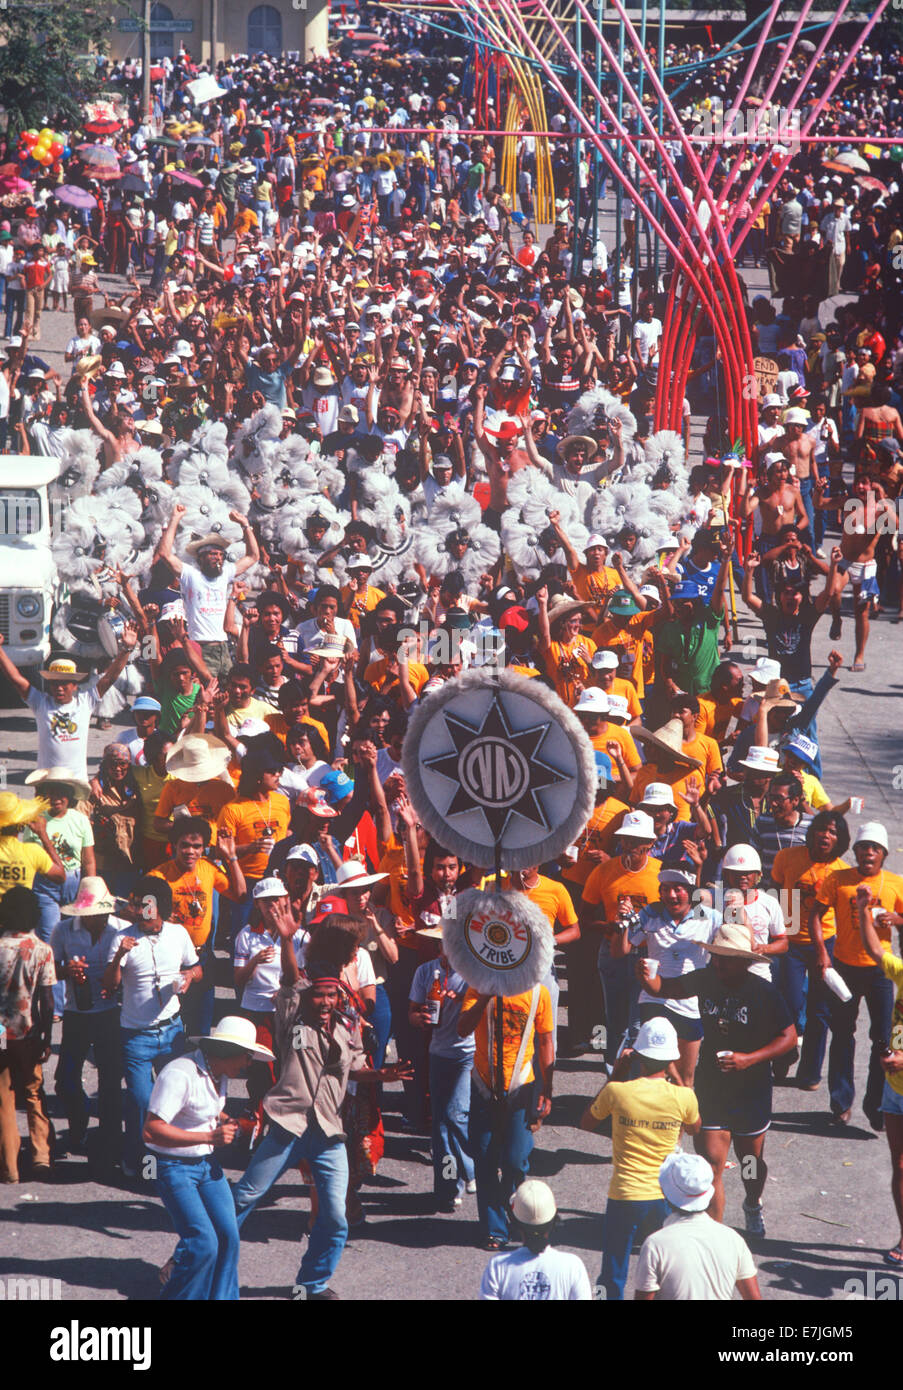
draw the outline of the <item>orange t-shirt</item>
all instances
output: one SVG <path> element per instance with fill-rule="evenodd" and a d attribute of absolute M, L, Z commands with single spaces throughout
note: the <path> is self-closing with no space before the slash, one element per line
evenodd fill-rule
<path fill-rule="evenodd" d="M 269 833 L 278 841 L 287 835 L 291 816 L 291 806 L 288 798 L 280 792 L 270 792 L 265 803 L 254 800 L 235 800 L 223 808 L 218 818 L 217 827 L 234 837 L 237 848 L 248 845 Z M 241 858 L 240 863 L 246 877 L 259 878 L 265 875 L 269 852 L 261 849 Z"/>
<path fill-rule="evenodd" d="M 659 889 L 658 874 L 661 867 L 661 861 L 648 856 L 643 867 L 635 872 L 625 869 L 620 856 L 594 868 L 584 887 L 584 902 L 591 905 L 602 904 L 607 922 L 615 923 L 622 907 L 629 906 L 634 912 L 642 907 L 659 901 Z"/>
<path fill-rule="evenodd" d="M 702 769 L 666 769 L 658 767 L 655 763 L 646 763 L 636 773 L 630 799 L 632 805 L 637 806 L 642 800 L 646 787 L 653 782 L 658 782 L 668 785 L 671 789 L 678 809 L 676 819 L 680 821 L 688 821 L 692 818 L 689 804 L 683 796 L 683 792 L 691 778 L 695 780 L 695 784 L 701 791 L 704 787 L 704 773 Z"/>
<path fill-rule="evenodd" d="M 526 1027 L 532 1000 L 532 991 L 503 998 L 503 1075 L 506 1089 L 510 1087 L 514 1065 Z M 547 1034 L 553 1032 L 554 1024 L 549 990 L 544 986 L 540 986 L 537 1008 L 533 1023 L 532 1034 L 528 1041 L 524 1056 L 524 1071 L 519 1080 L 520 1084 L 528 1084 L 533 1078 L 532 1061 L 536 1034 Z M 487 1088 L 491 1084 L 491 1072 L 489 1062 L 490 1030 L 488 1025 L 490 1010 L 486 1009 L 481 1016 L 474 1035 L 475 1041 L 474 1066 Z M 463 1010 L 476 1000 L 476 992 L 468 988 L 461 1003 Z"/>
<path fill-rule="evenodd" d="M 580 853 L 577 860 L 562 869 L 562 878 L 578 887 L 584 885 L 592 872 L 599 866 L 585 856 L 585 849 L 602 850 L 611 856 L 614 848 L 615 831 L 625 813 L 631 809 L 628 805 L 614 797 L 609 796 L 594 811 L 588 822 L 580 842 Z"/>
<path fill-rule="evenodd" d="M 220 779 L 215 779 L 199 783 L 184 781 L 177 778 L 167 778 L 163 785 L 155 816 L 169 821 L 175 807 L 185 805 L 192 816 L 201 816 L 209 822 L 212 832 L 216 827 L 219 815 L 224 806 L 235 798 L 235 790 L 233 784 Z"/>
<path fill-rule="evenodd" d="M 575 704 L 578 696 L 576 685 L 577 680 L 584 685 L 588 684 L 592 670 L 591 660 L 597 648 L 594 640 L 579 634 L 576 638 L 568 644 L 552 641 L 545 657 L 546 672 L 554 683 L 556 692 L 566 705 L 571 707 Z M 573 673 L 563 673 L 561 669 L 562 663 L 573 663 Z M 581 648 L 586 655 L 577 655 L 577 648 Z"/>
<path fill-rule="evenodd" d="M 825 863 L 812 861 L 807 848 L 805 844 L 779 850 L 775 858 L 771 872 L 771 880 L 781 891 L 788 936 L 797 944 L 812 945 L 809 925 L 811 910 L 818 899 L 823 882 L 828 873 L 848 868 L 841 858 Z M 836 935 L 835 909 L 829 907 L 822 915 L 822 934 L 825 941 Z M 794 900 L 794 889 L 799 897 Z M 788 899 L 784 903 L 784 893 Z"/>
<path fill-rule="evenodd" d="M 213 898 L 214 891 L 233 898 L 227 876 L 203 856 L 192 870 L 184 871 L 174 859 L 167 860 L 152 871 L 152 875 L 160 877 L 170 884 L 173 895 L 173 906 L 170 919 L 184 926 L 196 947 L 201 947 L 206 941 L 211 930 Z"/>
<path fill-rule="evenodd" d="M 654 669 L 654 654 L 651 630 L 658 620 L 658 610 L 640 612 L 630 617 L 624 627 L 611 618 L 606 618 L 592 634 L 593 640 L 598 648 L 622 649 L 632 664 L 631 679 L 641 700 L 644 696 L 646 683 L 652 680 Z"/>
<path fill-rule="evenodd" d="M 858 914 L 856 904 L 856 890 L 860 884 L 866 885 L 879 904 L 893 913 L 903 913 L 903 878 L 882 869 L 872 877 L 862 878 L 857 868 L 844 867 L 825 875 L 819 890 L 818 903 L 834 909 L 836 921 L 836 936 L 835 959 L 851 966 L 874 966 L 874 961 L 864 948 L 858 925 Z M 879 919 L 874 923 L 877 936 L 890 947 L 892 931 Z"/>
<path fill-rule="evenodd" d="M 630 770 L 634 771 L 640 768 L 642 762 L 634 740 L 627 727 L 606 722 L 603 732 L 593 737 L 591 741 L 595 750 L 606 752 L 606 742 L 611 741 L 616 742 L 620 746 L 625 763 Z M 617 768 L 613 766 L 613 779 L 617 781 Z"/>

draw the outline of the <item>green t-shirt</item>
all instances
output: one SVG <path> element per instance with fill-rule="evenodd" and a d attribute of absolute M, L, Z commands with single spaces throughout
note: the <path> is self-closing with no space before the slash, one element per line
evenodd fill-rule
<path fill-rule="evenodd" d="M 709 690 L 712 675 L 719 662 L 718 635 L 722 620 L 721 610 L 708 606 L 688 630 L 677 620 L 666 621 L 656 632 L 655 647 L 657 674 L 662 681 L 670 676 L 683 691 L 693 695 Z"/>
<path fill-rule="evenodd" d="M 166 679 L 161 677 L 157 684 L 157 696 L 161 705 L 159 729 L 165 736 L 174 737 L 179 734 L 182 716 L 192 710 L 200 687 L 199 683 L 195 682 L 190 693 L 185 695 L 176 692 Z"/>
<path fill-rule="evenodd" d="M 93 846 L 95 842 L 91 822 L 83 813 L 70 807 L 63 816 L 48 819 L 46 823 L 48 835 L 67 872 L 81 875 L 81 855 L 84 848 Z M 26 841 L 39 844 L 40 840 L 33 830 L 27 830 L 24 837 Z"/>

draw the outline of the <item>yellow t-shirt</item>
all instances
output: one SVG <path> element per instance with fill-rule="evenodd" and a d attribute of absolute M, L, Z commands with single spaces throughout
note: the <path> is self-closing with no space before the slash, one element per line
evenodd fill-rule
<path fill-rule="evenodd" d="M 236 800 L 225 806 L 218 817 L 217 828 L 234 836 L 237 849 L 269 834 L 279 841 L 287 835 L 291 814 L 291 806 L 288 798 L 280 792 L 270 792 L 265 803 L 254 800 Z M 240 863 L 245 876 L 249 878 L 261 878 L 265 873 L 269 854 L 262 849 L 246 856 L 241 856 Z"/>
<path fill-rule="evenodd" d="M 813 862 L 805 844 L 779 850 L 772 866 L 771 876 L 773 883 L 789 896 L 787 903 L 783 903 L 788 933 L 792 941 L 804 945 L 812 945 L 809 929 L 809 918 L 814 904 L 820 897 L 821 886 L 828 873 L 848 867 L 841 858 L 825 863 Z M 832 907 L 824 912 L 822 919 L 822 934 L 825 941 L 836 935 L 835 911 Z M 798 932 L 792 932 L 797 921 L 800 928 Z M 797 902 L 793 900 L 794 889 L 798 895 Z"/>
<path fill-rule="evenodd" d="M 820 780 L 812 773 L 804 771 L 800 774 L 806 800 L 815 812 L 830 807 L 831 803 Z"/>
<path fill-rule="evenodd" d="M 886 976 L 896 986 L 896 995 L 893 1009 L 890 1040 L 890 1046 L 895 1052 L 903 1051 L 903 960 L 887 951 L 882 958 L 882 968 Z M 892 1090 L 903 1096 L 903 1073 L 885 1072 L 885 1077 Z"/>
<path fill-rule="evenodd" d="M 871 877 L 862 878 L 857 868 L 844 867 L 825 876 L 819 892 L 818 903 L 835 909 L 837 934 L 835 959 L 852 966 L 873 966 L 874 962 L 863 946 L 858 925 L 858 914 L 856 910 L 856 890 L 861 883 L 867 886 L 879 905 L 895 913 L 903 913 L 903 878 L 883 870 Z M 875 930 L 880 939 L 890 945 L 891 931 L 880 918 L 875 924 Z"/>
<path fill-rule="evenodd" d="M 642 716 L 642 710 L 636 688 L 632 681 L 616 676 L 612 679 L 611 693 L 625 698 L 627 702 L 629 717 L 631 721 Z"/>
<path fill-rule="evenodd" d="M 253 695 L 246 704 L 240 708 L 229 705 L 226 710 L 226 719 L 231 729 L 235 734 L 245 721 L 251 719 L 263 721 L 278 711 L 274 705 Z"/>
<path fill-rule="evenodd" d="M 659 767 L 653 762 L 647 762 L 642 765 L 635 775 L 633 788 L 630 794 L 631 803 L 636 806 L 641 803 L 647 786 L 653 782 L 663 783 L 669 786 L 673 794 L 678 809 L 676 820 L 688 822 L 691 818 L 689 804 L 683 795 L 688 779 L 694 779 L 696 787 L 702 790 L 704 786 L 704 774 L 702 769 L 670 768 Z"/>
<path fill-rule="evenodd" d="M 617 572 L 609 566 L 603 566 L 600 571 L 590 572 L 584 565 L 578 565 L 571 573 L 578 598 L 584 601 L 602 606 L 609 595 L 622 586 Z M 592 624 L 591 615 L 586 615 L 590 620 L 590 627 Z"/>
<path fill-rule="evenodd" d="M 697 1099 L 692 1089 L 673 1085 L 663 1078 L 643 1077 L 629 1082 L 609 1082 L 598 1094 L 591 1107 L 591 1113 L 598 1121 L 612 1116 L 613 1171 L 608 1195 L 611 1200 L 640 1201 L 661 1199 L 662 1194 L 658 1176 L 662 1162 L 678 1145 L 682 1125 L 694 1125 L 699 1118 Z"/>
<path fill-rule="evenodd" d="M 397 693 L 399 686 L 398 676 L 387 677 L 385 658 L 380 658 L 369 663 L 364 673 L 364 682 L 381 693 L 390 694 Z M 408 681 L 418 696 L 429 678 L 429 672 L 423 664 L 416 661 L 408 661 Z"/>
<path fill-rule="evenodd" d="M 593 640 L 579 633 L 574 640 L 566 644 L 553 640 L 545 657 L 546 672 L 555 685 L 556 693 L 564 703 L 572 707 L 578 699 L 577 683 L 588 684 L 592 671 L 591 660 L 597 648 Z"/>
<path fill-rule="evenodd" d="M 208 860 L 202 857 L 193 870 L 185 871 L 171 858 L 151 871 L 153 876 L 160 877 L 170 884 L 173 896 L 173 906 L 170 919 L 184 926 L 195 946 L 199 948 L 205 943 L 211 930 L 213 898 L 214 891 L 232 898 L 227 876 Z"/>
<path fill-rule="evenodd" d="M 584 887 L 584 902 L 590 905 L 603 904 L 606 921 L 613 924 L 617 919 L 621 908 L 629 902 L 630 909 L 637 911 L 645 905 L 659 901 L 658 875 L 662 862 L 648 855 L 644 868 L 634 872 L 625 868 L 620 856 L 594 868 Z"/>
<path fill-rule="evenodd" d="M 698 696 L 700 711 L 696 719 L 696 727 L 699 733 L 708 735 L 717 741 L 723 739 L 732 718 L 739 715 L 744 703 L 742 697 L 732 697 L 726 701 L 720 702 L 705 696 Z"/>
<path fill-rule="evenodd" d="M 616 742 L 620 747 L 624 761 L 628 769 L 635 772 L 641 767 L 642 763 L 637 747 L 628 727 L 606 722 L 601 733 L 593 737 L 591 741 L 594 749 L 606 753 L 606 743 L 610 741 Z M 620 775 L 614 763 L 612 769 L 612 776 L 614 781 L 618 780 Z"/>
<path fill-rule="evenodd" d="M 696 732 L 693 739 L 683 741 L 683 750 L 687 755 L 698 759 L 703 764 L 699 774 L 705 777 L 723 771 L 723 761 L 718 743 L 708 735 Z"/>
<path fill-rule="evenodd" d="M 353 590 L 349 583 L 341 588 L 340 593 L 345 613 L 357 632 L 360 632 L 360 614 L 372 611 L 385 596 L 384 591 L 368 584 L 364 592 L 360 593 Z"/>
<path fill-rule="evenodd" d="M 521 994 L 503 998 L 503 1066 L 505 1089 L 510 1088 L 513 1070 L 527 1021 L 532 1000 L 532 990 Z M 535 1036 L 553 1032 L 553 1018 L 549 990 L 541 985 L 533 1029 L 533 1036 L 529 1038 L 524 1057 L 524 1071 L 521 1084 L 528 1084 L 533 1078 L 532 1058 L 534 1054 Z M 494 1037 L 490 1038 L 488 1023 L 493 1005 L 489 1006 L 482 1014 L 475 1032 L 475 1068 L 486 1087 L 491 1086 L 491 1074 L 489 1064 L 489 1044 L 494 1045 Z M 467 989 L 462 1002 L 462 1010 L 468 1008 L 477 998 L 476 990 Z"/>
<path fill-rule="evenodd" d="M 31 889 L 36 874 L 41 873 L 46 874 L 53 866 L 53 862 L 45 849 L 40 844 L 20 842 L 14 835 L 0 836 L 0 898 L 9 888 L 19 885 Z"/>

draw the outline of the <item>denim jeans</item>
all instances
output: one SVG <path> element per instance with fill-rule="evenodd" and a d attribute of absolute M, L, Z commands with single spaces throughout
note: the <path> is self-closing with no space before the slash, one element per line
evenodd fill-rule
<path fill-rule="evenodd" d="M 604 1218 L 603 1235 L 603 1257 L 600 1282 L 605 1288 L 607 1301 L 623 1301 L 631 1251 L 635 1234 L 641 1230 L 643 1237 L 659 1229 L 670 1212 L 665 1198 L 642 1200 L 622 1200 L 609 1198 Z"/>
<path fill-rule="evenodd" d="M 240 1240 L 232 1194 L 222 1169 L 210 1156 L 191 1160 L 170 1158 L 155 1153 L 157 1191 L 180 1238 L 174 1257 L 174 1268 L 160 1298 L 167 1301 L 237 1301 L 239 1297 L 238 1270 Z"/>
<path fill-rule="evenodd" d="M 154 1080 L 154 1073 L 183 1052 L 185 1039 L 182 1019 L 178 1015 L 161 1026 L 139 1030 L 121 1029 L 122 1056 L 125 1087 L 124 1107 L 125 1133 L 123 1158 L 126 1164 L 137 1169 L 143 1152 L 142 1133 Z"/>
<path fill-rule="evenodd" d="M 635 958 L 629 955 L 621 959 L 612 959 L 608 941 L 603 941 L 598 951 L 597 966 L 602 986 L 605 1010 L 606 1041 L 605 1060 L 610 1066 L 615 1062 L 620 1045 L 627 1030 L 637 1017 L 639 986 L 635 973 Z"/>
<path fill-rule="evenodd" d="M 809 525 L 809 541 L 814 551 L 816 547 L 815 543 L 816 527 L 815 511 L 813 504 L 813 480 L 811 476 L 799 481 L 800 494 Z"/>
<path fill-rule="evenodd" d="M 894 993 L 893 985 L 878 965 L 852 966 L 838 960 L 834 965 L 852 993 L 850 1001 L 843 1003 L 832 993 L 830 1001 L 832 1034 L 829 1053 L 828 1081 L 831 1109 L 837 1114 L 852 1107 L 855 1096 L 854 1075 L 855 1033 L 860 1004 L 864 998 L 869 1013 L 871 1050 L 867 1083 L 863 1106 L 866 1111 L 879 1109 L 885 1080 L 881 1058 L 890 1038 Z"/>
<path fill-rule="evenodd" d="M 533 1147 L 533 1135 L 529 1128 L 529 1117 L 532 1104 L 533 1086 L 523 1086 L 503 1103 L 485 1098 L 474 1082 L 471 1091 L 469 1134 L 477 1187 L 478 1214 L 482 1237 L 507 1240 L 509 1235 L 508 1203 L 515 1190 L 528 1176 L 529 1160 Z"/>
<path fill-rule="evenodd" d="M 264 1138 L 253 1154 L 245 1174 L 233 1190 L 239 1230 L 255 1206 L 287 1168 L 304 1160 L 313 1173 L 319 1204 L 315 1223 L 297 1274 L 297 1284 L 305 1286 L 309 1293 L 320 1293 L 326 1289 L 337 1267 L 347 1239 L 346 1198 L 348 1183 L 348 1157 L 344 1141 L 327 1137 L 313 1119 L 302 1136 L 295 1136 L 272 1121 Z"/>
<path fill-rule="evenodd" d="M 792 1014 L 798 1033 L 802 1038 L 801 1057 L 797 1072 L 797 1081 L 803 1085 L 814 1085 L 821 1080 L 831 1014 L 831 993 L 825 984 L 816 963 L 816 952 L 814 946 L 795 943 L 791 940 L 787 953 L 774 959 L 778 964 L 780 990 Z M 830 938 L 823 944 L 833 962 L 834 938 Z"/>
<path fill-rule="evenodd" d="M 56 1078 L 56 1094 L 66 1114 L 71 1138 L 80 1141 L 88 1127 L 88 1105 L 82 1082 L 82 1073 L 89 1049 L 93 1046 L 95 1063 L 98 1074 L 98 1098 L 99 1138 L 104 1157 L 112 1162 L 118 1160 L 121 1141 L 122 1111 L 121 1079 L 122 1075 L 121 1041 L 118 1008 L 94 1013 L 68 1010 L 63 1015 L 62 1039 Z"/>
<path fill-rule="evenodd" d="M 8 289 L 5 308 L 5 327 L 4 336 L 8 338 L 14 333 L 20 332 L 23 323 L 25 308 L 25 289 L 18 289 L 14 290 Z"/>
<path fill-rule="evenodd" d="M 392 1033 L 392 1013 L 388 995 L 384 985 L 377 983 L 374 1008 L 369 1020 L 376 1036 L 377 1043 L 373 1061 L 374 1069 L 380 1069 L 384 1062 L 387 1045 Z"/>
<path fill-rule="evenodd" d="M 61 920 L 60 907 L 75 901 L 80 877 L 78 873 L 68 873 L 62 883 L 55 882 L 42 875 L 36 875 L 33 884 L 33 890 L 38 898 L 39 918 L 36 934 L 40 940 L 49 944 L 53 930 Z M 62 1015 L 65 1008 L 65 981 L 59 980 L 53 987 L 54 1014 Z"/>
<path fill-rule="evenodd" d="M 809 700 L 815 690 L 811 678 L 796 682 L 788 682 L 791 693 L 800 698 L 802 704 Z M 818 744 L 817 725 L 817 717 L 814 716 L 805 727 L 794 725 L 794 731 L 803 734 Z M 813 758 L 815 775 L 821 779 L 822 769 L 819 749 Z"/>
<path fill-rule="evenodd" d="M 432 1110 L 432 1153 L 435 1197 L 441 1205 L 450 1202 L 463 1193 L 466 1183 L 474 1179 L 474 1165 L 470 1153 L 468 1136 L 471 1084 L 472 1058 L 454 1059 L 430 1054 L 429 1063 L 429 1080 Z"/>

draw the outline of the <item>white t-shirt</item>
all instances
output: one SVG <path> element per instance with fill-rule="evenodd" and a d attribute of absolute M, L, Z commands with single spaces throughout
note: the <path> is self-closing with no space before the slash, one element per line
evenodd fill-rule
<path fill-rule="evenodd" d="M 138 926 L 123 919 L 111 917 L 109 921 L 117 926 L 118 933 L 110 948 L 108 959 L 112 961 L 122 936 L 134 936 L 138 939 L 136 944 L 121 961 L 123 998 L 120 1021 L 124 1029 L 145 1029 L 155 1024 L 175 1017 L 180 1011 L 180 997 L 172 987 L 180 972 L 197 964 L 198 957 L 191 939 L 183 926 L 173 922 L 164 922 L 158 934 L 144 934 Z"/>
<path fill-rule="evenodd" d="M 661 321 L 654 317 L 651 321 L 639 320 L 633 325 L 633 338 L 639 358 L 644 365 L 648 362 L 651 351 L 661 340 L 663 329 Z"/>
<path fill-rule="evenodd" d="M 25 698 L 36 719 L 38 735 L 37 765 L 46 768 L 65 768 L 83 781 L 87 780 L 88 735 L 91 718 L 100 700 L 94 684 L 78 691 L 71 701 L 63 705 L 58 704 L 47 695 L 31 686 Z"/>
<path fill-rule="evenodd" d="M 307 648 L 313 649 L 321 645 L 327 635 L 318 627 L 316 619 L 311 619 L 300 624 L 296 630 L 299 655 L 303 655 Z M 337 616 L 334 621 L 335 634 L 350 643 L 350 649 L 357 651 L 357 639 L 355 629 L 350 621 Z"/>
<path fill-rule="evenodd" d="M 273 1008 L 273 997 L 280 987 L 281 973 L 281 941 L 276 941 L 266 932 L 255 931 L 252 927 L 246 926 L 239 932 L 235 942 L 234 963 L 236 967 L 245 966 L 252 957 L 270 945 L 275 946 L 273 960 L 260 962 L 242 990 L 241 1007 L 258 1012 L 270 1012 Z M 300 928 L 291 939 L 296 959 L 300 968 L 303 958 L 303 948 L 309 934 Z"/>
<path fill-rule="evenodd" d="M 323 777 L 330 769 L 329 764 L 321 760 L 317 760 L 310 768 L 305 768 L 299 764 L 295 764 L 283 769 L 277 789 L 287 796 L 293 805 L 301 793 L 312 787 L 318 786 Z"/>
<path fill-rule="evenodd" d="M 638 1291 L 658 1293 L 660 1300 L 685 1302 L 698 1301 L 731 1301 L 737 1280 L 753 1278 L 757 1270 L 744 1239 L 730 1226 L 716 1222 L 705 1212 L 687 1214 L 675 1213 L 666 1219 L 663 1228 L 648 1237 L 641 1248 L 637 1266 L 635 1287 Z"/>
<path fill-rule="evenodd" d="M 203 1053 L 199 1050 L 166 1064 L 155 1081 L 147 1109 L 166 1123 L 187 1131 L 205 1131 L 214 1128 L 224 1107 L 227 1091 L 227 1079 L 214 1080 L 209 1071 Z M 192 1157 L 208 1155 L 213 1152 L 213 1145 L 203 1143 L 164 1147 L 148 1143 L 147 1148 L 168 1157 Z"/>
<path fill-rule="evenodd" d="M 225 561 L 221 575 L 214 579 L 209 579 L 193 565 L 184 564 L 180 580 L 180 592 L 185 610 L 188 635 L 191 640 L 199 642 L 223 642 L 227 640 L 223 624 L 230 594 L 231 584 L 236 572 L 236 565 Z"/>
<path fill-rule="evenodd" d="M 533 1254 L 525 1247 L 495 1255 L 488 1264 L 482 1276 L 479 1298 L 485 1301 L 591 1301 L 592 1292 L 586 1268 L 578 1256 L 548 1247 L 538 1255 Z"/>

